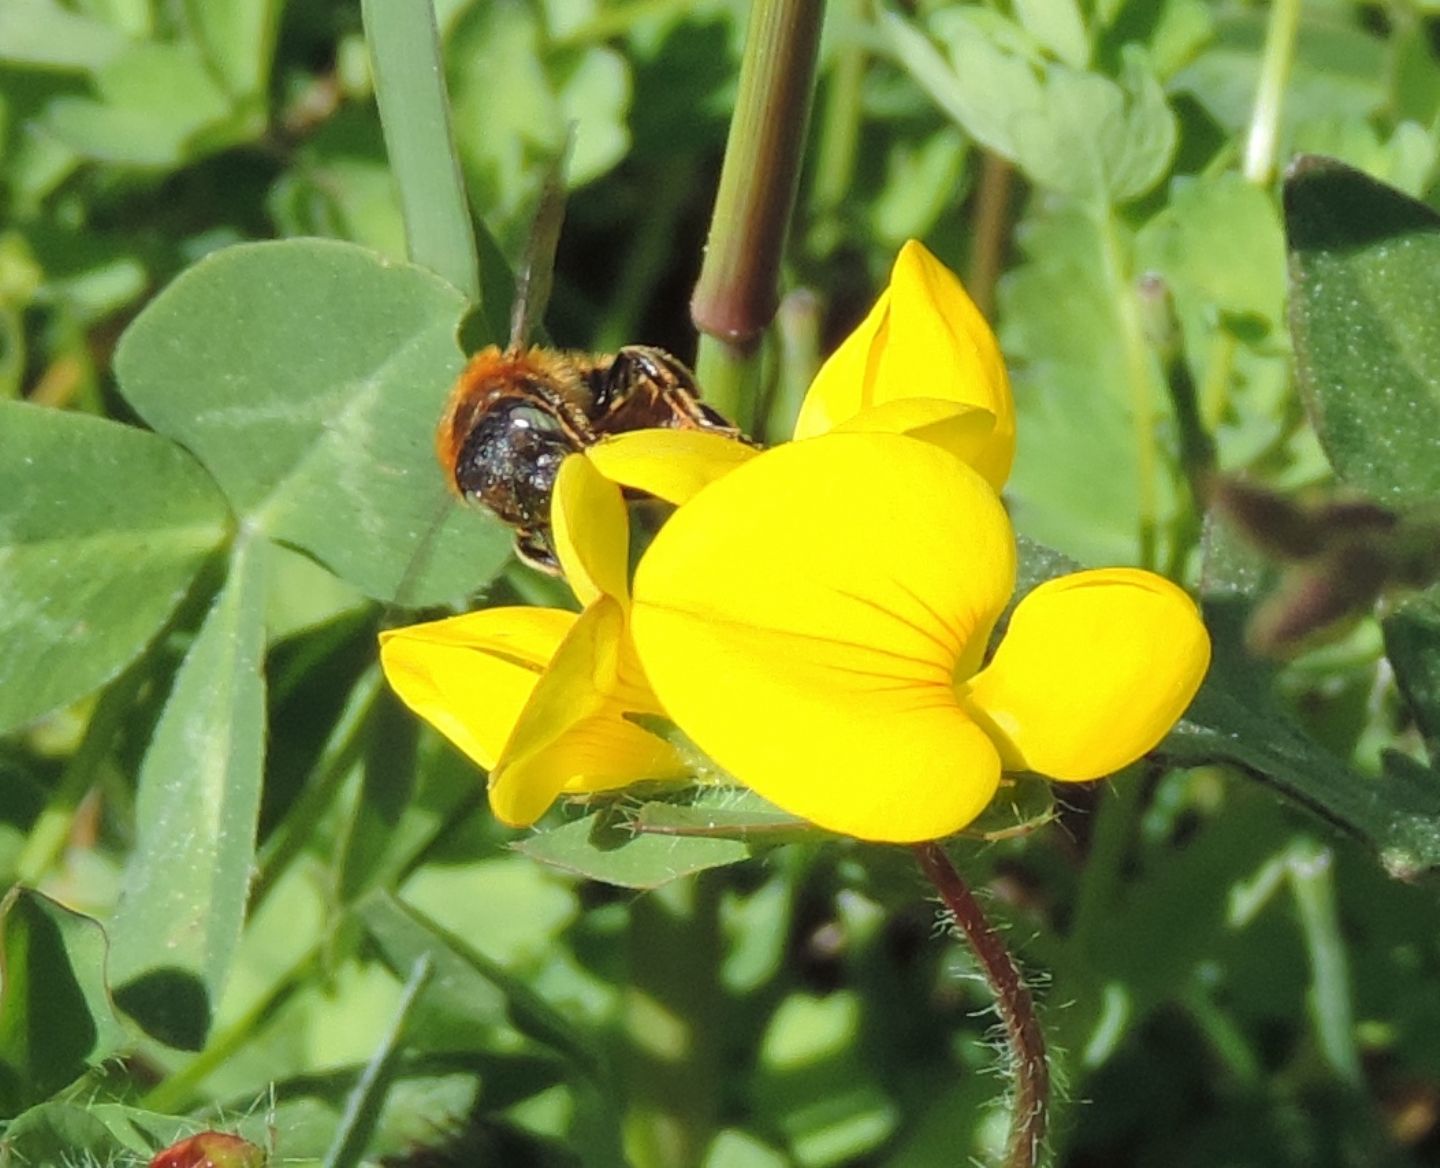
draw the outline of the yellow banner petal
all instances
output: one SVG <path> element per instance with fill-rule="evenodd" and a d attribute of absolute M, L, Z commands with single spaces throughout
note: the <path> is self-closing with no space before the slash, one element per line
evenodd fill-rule
<path fill-rule="evenodd" d="M 823 364 L 808 389 L 795 423 L 793 438 L 797 440 L 821 435 L 833 430 L 865 408 L 876 404 L 875 389 L 879 362 L 886 348 L 889 332 L 890 292 L 888 288 L 883 291 L 866 317 L 841 343 Z"/>
<path fill-rule="evenodd" d="M 909 241 L 898 254 L 889 285 L 865 320 L 826 362 L 809 390 L 796 424 L 795 437 L 810 437 L 840 426 L 861 409 L 913 397 L 943 399 L 988 410 L 995 418 L 994 431 L 972 462 L 992 484 L 1004 484 L 1013 461 L 1015 440 L 1014 408 L 1008 378 L 995 336 L 954 275 L 917 241 Z"/>
<path fill-rule="evenodd" d="M 905 841 L 942 837 L 969 822 L 993 795 L 1000 768 L 994 747 L 958 704 L 952 673 L 972 640 L 985 638 L 1013 587 L 1015 545 L 995 491 L 969 467 L 936 446 L 899 435 L 832 434 L 777 448 L 735 471 L 678 511 L 659 534 L 637 569 L 632 629 L 647 674 L 668 714 L 716 762 L 778 806 L 833 830 L 867 839 Z"/>
<path fill-rule="evenodd" d="M 401 700 L 483 768 L 493 769 L 519 716 L 544 669 L 577 617 L 573 613 L 545 608 L 520 607 L 491 609 L 380 633 L 380 660 L 387 679 Z"/>
<path fill-rule="evenodd" d="M 991 477 L 995 469 L 987 449 L 994 439 L 996 418 L 988 409 L 941 399 L 916 397 L 898 399 L 865 408 L 836 427 L 836 432 L 882 432 L 899 433 L 937 445 L 980 471 L 997 491 L 1003 488 L 1005 480 Z"/>
<path fill-rule="evenodd" d="M 1008 630 L 990 664 L 969 683 L 966 704 L 997 738 L 1006 768 L 1030 770 L 1058 780 L 1085 781 L 1105 776 L 1132 762 L 1159 743 L 1195 696 L 1210 661 L 1210 641 L 1194 602 L 1177 586 L 1157 575 L 1136 569 L 1123 568 L 1079 572 L 1036 587 L 1016 608 Z"/>
<path fill-rule="evenodd" d="M 677 505 L 683 504 L 706 486 L 756 456 L 760 452 L 753 447 L 715 433 L 697 430 L 650 429 L 615 435 L 589 448 L 588 457 L 604 477 L 622 485 L 640 490 Z"/>
<path fill-rule="evenodd" d="M 552 529 L 557 556 L 566 579 L 582 605 L 589 605 L 603 594 L 624 601 L 628 594 L 627 582 L 629 517 L 619 487 L 596 470 L 584 455 L 570 455 L 561 465 L 552 497 Z"/>

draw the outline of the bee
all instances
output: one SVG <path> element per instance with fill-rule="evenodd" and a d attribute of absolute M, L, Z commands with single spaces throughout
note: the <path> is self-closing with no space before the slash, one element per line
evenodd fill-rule
<path fill-rule="evenodd" d="M 605 436 L 648 428 L 704 429 L 748 442 L 740 431 L 703 402 L 693 374 L 681 361 L 662 349 L 640 345 L 624 346 L 611 355 L 567 352 L 527 344 L 532 323 L 539 318 L 548 297 L 563 210 L 561 155 L 545 184 L 524 259 L 518 273 L 507 347 L 488 346 L 471 357 L 450 393 L 435 436 L 437 456 L 452 490 L 466 500 L 480 503 L 515 530 L 515 550 L 522 560 L 550 575 L 560 572 L 550 532 L 550 499 L 561 463 L 570 454 L 582 452 Z"/>
<path fill-rule="evenodd" d="M 515 530 L 516 552 L 523 561 L 552 574 L 559 570 L 550 535 L 550 505 L 555 480 L 564 457 L 584 450 L 606 436 L 647 428 L 704 429 L 745 442 L 740 431 L 702 401 L 693 374 L 681 361 L 662 349 L 640 345 L 626 345 L 613 354 L 576 353 L 524 345 L 513 335 L 509 347 L 489 346 L 472 356 L 453 388 L 436 433 L 437 455 L 452 488 L 465 499 L 482 504 Z"/>

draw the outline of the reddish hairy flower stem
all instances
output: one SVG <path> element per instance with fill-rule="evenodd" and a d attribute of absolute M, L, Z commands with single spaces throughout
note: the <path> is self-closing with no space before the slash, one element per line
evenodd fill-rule
<path fill-rule="evenodd" d="M 1048 1118 L 1049 1074 L 1045 1045 L 1031 996 L 1006 946 L 987 920 L 978 902 L 938 843 L 914 845 L 917 860 L 977 958 L 995 998 L 1010 1050 L 1014 1083 L 1010 1131 L 1003 1168 L 1031 1168 L 1038 1163 Z"/>

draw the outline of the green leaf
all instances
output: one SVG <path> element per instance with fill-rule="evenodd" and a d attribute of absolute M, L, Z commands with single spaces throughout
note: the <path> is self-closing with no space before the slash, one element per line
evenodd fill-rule
<path fill-rule="evenodd" d="M 0 997 L 0 1115 L 13 1116 L 26 1106 L 58 1091 L 125 1045 L 128 1038 L 107 994 L 104 974 L 106 941 L 98 921 L 70 911 L 35 891 L 16 887 L 0 903 L 0 974 L 4 975 Z"/>
<path fill-rule="evenodd" d="M 455 64 L 451 77 L 455 132 L 473 204 L 486 208 L 486 223 L 509 245 L 523 239 L 546 171 L 563 146 L 571 125 L 575 126 L 575 143 L 568 165 L 567 184 L 575 186 L 598 179 L 619 161 L 629 144 L 628 119 L 632 83 L 627 60 L 605 43 L 558 50 L 548 45 L 541 10 L 524 3 L 469 4 L 448 35 L 446 57 Z"/>
<path fill-rule="evenodd" d="M 0 733 L 19 727 L 100 687 L 135 659 L 169 619 L 204 562 L 222 543 L 229 527 L 226 504 L 203 469 L 177 445 L 144 431 L 91 417 L 14 402 L 0 402 L 0 597 Z"/>
<path fill-rule="evenodd" d="M 1288 335 L 1284 330 L 1286 296 L 1284 234 L 1273 196 L 1236 174 L 1230 173 L 1178 181 L 1172 186 L 1170 204 L 1146 224 L 1136 237 L 1136 270 L 1159 273 L 1170 294 L 1195 385 L 1206 391 L 1200 407 L 1220 429 L 1218 447 L 1225 469 L 1249 467 L 1293 429 Z"/>
<path fill-rule="evenodd" d="M 219 76 L 230 96 L 263 98 L 268 81 L 282 0 L 185 0 L 186 17 L 207 62 Z"/>
<path fill-rule="evenodd" d="M 1021 237 L 1027 261 L 1009 272 L 999 288 L 1002 345 L 1013 370 L 1018 417 L 1017 459 L 1010 486 L 1016 527 L 1031 537 L 1087 564 L 1136 562 L 1142 502 L 1142 455 L 1134 418 L 1135 400 L 1143 398 L 1155 420 L 1169 415 L 1141 337 L 1137 362 L 1126 358 L 1136 339 L 1125 310 L 1134 293 L 1121 259 L 1127 242 L 1118 224 L 1072 209 L 1030 219 Z M 1154 475 L 1156 518 L 1163 526 L 1178 509 L 1172 483 L 1161 462 Z M 1147 450 L 1158 448 L 1152 433 Z"/>
<path fill-rule="evenodd" d="M 1171 764 L 1186 766 L 1225 763 L 1274 787 L 1340 829 L 1370 844 L 1390 874 L 1409 879 L 1440 865 L 1440 777 L 1407 759 L 1374 778 L 1357 773 L 1298 728 L 1274 699 L 1269 670 L 1245 653 L 1242 633 L 1249 606 L 1238 595 L 1208 601 L 1206 619 L 1214 644 L 1214 656 L 1207 680 L 1184 718 L 1157 750 Z"/>
<path fill-rule="evenodd" d="M 1372 116 L 1386 101 L 1386 43 L 1378 36 L 1368 32 L 1345 9 L 1308 6 L 1300 23 L 1293 64 L 1286 77 L 1280 137 L 1282 148 L 1298 125 L 1323 119 Z M 1268 10 L 1226 6 L 1215 19 L 1215 33 L 1207 48 L 1170 81 L 1171 91 L 1192 95 L 1225 130 L 1238 134 L 1249 124 L 1253 111 L 1269 17 Z"/>
<path fill-rule="evenodd" d="M 124 394 L 151 425 L 188 446 L 213 474 L 249 527 L 303 550 L 371 597 L 422 606 L 472 592 L 494 575 L 508 556 L 509 536 L 497 520 L 449 500 L 432 452 L 434 429 L 463 358 L 453 337 L 466 305 L 459 293 L 422 268 L 391 263 L 352 245 L 313 239 L 230 247 L 187 270 L 147 307 L 122 338 L 115 364 Z"/>
<path fill-rule="evenodd" d="M 89 1163 L 100 1164 L 124 1163 L 123 1157 L 130 1151 L 103 1122 L 82 1105 L 64 1102 L 47 1102 L 33 1108 L 16 1117 L 6 1128 L 0 1151 L 24 1165 L 65 1165 Z"/>
<path fill-rule="evenodd" d="M 1433 588 L 1420 595 L 1408 599 L 1382 622 L 1386 655 L 1393 667 L 1397 684 L 1425 741 L 1432 765 L 1440 764 L 1440 588 Z"/>
<path fill-rule="evenodd" d="M 119 1004 L 154 1036 L 182 1049 L 199 1049 L 208 1031 L 240 935 L 254 860 L 264 751 L 263 626 L 263 559 L 248 540 L 237 542 L 228 577 L 179 670 L 141 767 L 136 804 L 137 845 L 127 864 L 121 900 L 112 923 L 112 979 Z"/>
<path fill-rule="evenodd" d="M 119 29 L 110 24 L 84 16 L 50 0 L 7 0 L 0 8 L 0 61 L 21 66 L 66 70 L 91 71 L 98 69 L 127 46 L 126 38 Z"/>
<path fill-rule="evenodd" d="M 1042 46 L 1068 65 L 1083 70 L 1089 61 L 1090 49 L 1085 23 L 1077 0 L 1016 0 L 1014 7 L 1017 17 L 1026 29 Z"/>
<path fill-rule="evenodd" d="M 232 101 L 214 80 L 199 52 L 192 45 L 143 42 L 133 44 L 107 62 L 95 77 L 100 99 L 61 97 L 50 102 L 43 122 L 48 131 L 81 154 L 92 159 L 146 166 L 175 167 L 200 154 L 202 134 L 216 134 L 232 117 Z"/>
<path fill-rule="evenodd" d="M 629 888 L 653 889 L 697 871 L 737 863 L 753 855 L 752 846 L 739 840 L 635 833 L 626 815 L 616 809 L 606 809 L 547 831 L 538 832 L 514 844 L 516 850 L 536 860 L 590 879 Z"/>
<path fill-rule="evenodd" d="M 1440 499 L 1440 458 L 1436 458 L 1436 435 L 1440 433 L 1440 216 L 1425 206 L 1361 173 L 1327 159 L 1307 155 L 1293 166 L 1284 189 L 1292 284 L 1292 326 L 1298 374 L 1310 416 L 1332 465 L 1341 479 L 1388 504 L 1403 506 Z"/>
<path fill-rule="evenodd" d="M 1176 145 L 1177 127 L 1162 90 L 1138 48 L 1126 51 L 1120 84 L 1100 75 L 1044 60 L 1020 30 L 988 13 L 948 10 L 934 22 L 934 33 L 948 51 L 948 61 L 929 38 L 898 16 L 888 14 L 881 27 L 893 52 L 930 96 L 978 142 L 1016 163 L 1036 184 L 1098 205 L 1128 201 L 1149 191 L 1168 169 Z"/>

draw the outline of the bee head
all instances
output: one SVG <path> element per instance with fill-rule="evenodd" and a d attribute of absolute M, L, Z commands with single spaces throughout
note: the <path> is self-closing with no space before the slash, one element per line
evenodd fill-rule
<path fill-rule="evenodd" d="M 488 507 L 507 523 L 524 527 L 546 527 L 549 522 L 550 498 L 561 463 L 566 456 L 583 448 L 558 415 L 543 402 L 517 397 L 500 400 L 480 415 L 460 446 L 453 472 L 455 486 L 462 495 Z"/>

